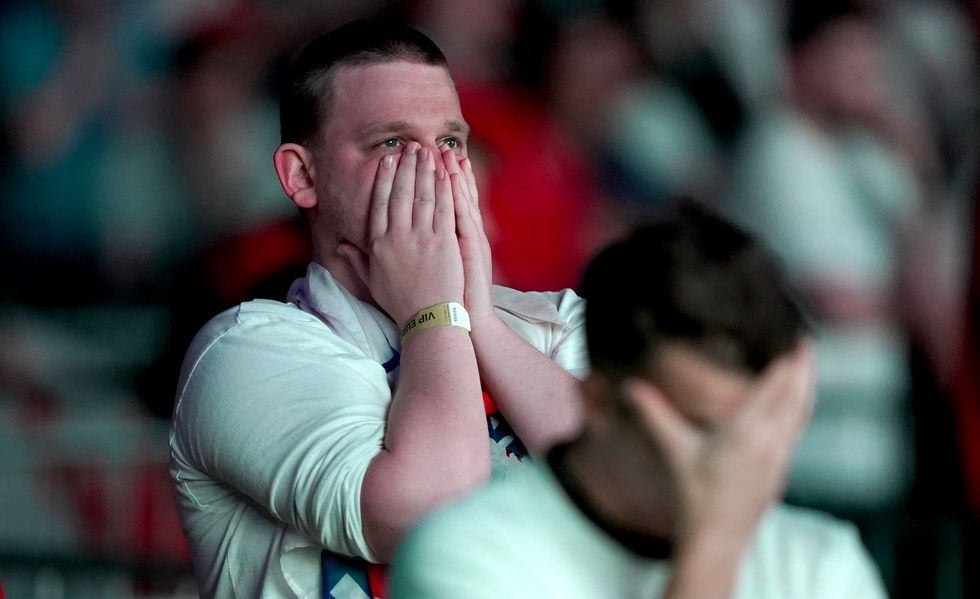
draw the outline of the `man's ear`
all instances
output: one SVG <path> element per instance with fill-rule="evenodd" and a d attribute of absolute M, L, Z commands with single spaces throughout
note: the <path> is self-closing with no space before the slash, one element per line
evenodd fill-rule
<path fill-rule="evenodd" d="M 317 202 L 315 187 L 315 172 L 312 152 L 305 147 L 295 143 L 284 143 L 277 148 L 273 157 L 274 166 L 280 183 L 285 193 L 295 205 L 301 208 L 313 208 Z"/>

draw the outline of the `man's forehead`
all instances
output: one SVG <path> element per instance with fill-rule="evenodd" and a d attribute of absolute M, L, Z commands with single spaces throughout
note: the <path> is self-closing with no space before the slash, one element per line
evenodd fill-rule
<path fill-rule="evenodd" d="M 453 133 L 466 134 L 469 129 L 462 116 L 456 89 L 447 69 L 443 66 L 403 61 L 393 61 L 380 63 L 345 65 L 339 68 L 334 77 L 334 107 L 340 114 L 335 115 L 348 120 L 347 124 L 358 130 L 396 131 L 418 126 L 423 119 L 427 126 L 440 126 Z"/>
<path fill-rule="evenodd" d="M 391 92 L 391 87 L 396 87 L 403 92 L 413 90 L 417 93 L 444 94 L 457 95 L 454 82 L 446 66 L 401 60 L 379 62 L 346 64 L 339 65 L 334 72 L 333 78 L 335 87 L 334 92 L 338 94 L 347 93 L 355 94 L 379 85 L 380 91 Z"/>

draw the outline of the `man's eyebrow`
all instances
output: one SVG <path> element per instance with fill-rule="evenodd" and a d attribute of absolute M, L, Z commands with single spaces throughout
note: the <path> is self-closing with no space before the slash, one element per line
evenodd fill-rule
<path fill-rule="evenodd" d="M 470 127 L 466 122 L 455 119 L 450 120 L 446 121 L 446 127 L 448 132 L 453 133 L 458 133 L 464 136 L 468 136 L 470 132 Z"/>
<path fill-rule="evenodd" d="M 404 133 L 413 129 L 412 125 L 405 121 L 387 121 L 366 126 L 360 130 L 360 135 L 367 137 L 383 134 L 393 134 Z M 444 126 L 447 133 L 459 134 L 463 136 L 468 136 L 470 132 L 470 128 L 466 122 L 458 119 L 450 119 L 446 121 Z"/>
<path fill-rule="evenodd" d="M 385 121 L 387 122 L 378 123 L 364 127 L 360 132 L 362 136 L 371 136 L 384 133 L 402 133 L 411 129 L 410 124 L 404 121 Z"/>

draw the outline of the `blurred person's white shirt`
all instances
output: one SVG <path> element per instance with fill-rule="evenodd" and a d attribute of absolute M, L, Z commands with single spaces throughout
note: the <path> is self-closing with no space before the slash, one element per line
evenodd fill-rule
<path fill-rule="evenodd" d="M 536 464 L 505 480 L 497 481 L 464 500 L 435 512 L 418 526 L 401 547 L 393 563 L 390 599 L 441 599 L 552 598 L 573 599 L 619 598 L 656 598 L 663 593 L 669 580 L 670 566 L 667 560 L 643 558 L 630 551 L 581 512 L 547 465 Z M 780 505 L 771 509 L 762 521 L 756 538 L 744 558 L 731 599 L 883 599 L 886 595 L 880 579 L 853 526 L 816 512 Z"/>

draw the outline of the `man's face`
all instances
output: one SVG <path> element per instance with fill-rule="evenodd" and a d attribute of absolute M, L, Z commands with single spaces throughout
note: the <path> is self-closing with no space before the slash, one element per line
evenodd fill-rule
<path fill-rule="evenodd" d="M 366 245 L 367 220 L 372 190 L 380 160 L 391 153 L 398 158 L 407 144 L 413 141 L 431 149 L 453 148 L 459 159 L 465 158 L 468 127 L 463 119 L 455 88 L 445 67 L 399 61 L 379 64 L 342 67 L 333 79 L 334 99 L 325 116 L 325 122 L 314 145 L 317 216 L 314 234 L 333 244 L 346 240 L 363 249 Z"/>

